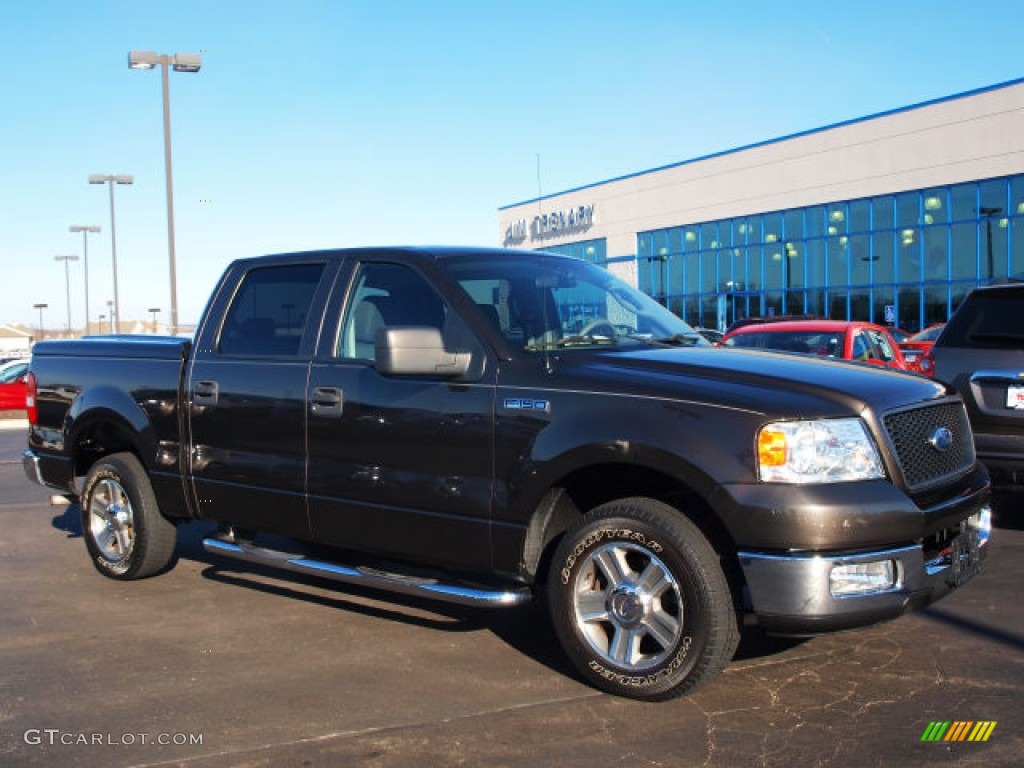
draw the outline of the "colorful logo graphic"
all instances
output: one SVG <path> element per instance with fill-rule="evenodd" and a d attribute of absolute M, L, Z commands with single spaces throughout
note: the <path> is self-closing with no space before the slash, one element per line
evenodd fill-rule
<path fill-rule="evenodd" d="M 921 738 L 921 742 L 983 742 L 988 740 L 997 724 L 997 721 L 934 721 L 929 723 Z"/>

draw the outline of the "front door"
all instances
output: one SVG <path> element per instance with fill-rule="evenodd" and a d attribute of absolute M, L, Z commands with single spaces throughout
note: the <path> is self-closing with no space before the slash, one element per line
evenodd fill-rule
<path fill-rule="evenodd" d="M 308 390 L 308 485 L 311 525 L 317 541 L 387 555 L 471 568 L 490 567 L 490 521 L 493 469 L 493 367 L 486 366 L 483 349 L 437 290 L 412 266 L 394 262 L 370 261 L 357 265 L 350 283 L 332 303 L 341 318 L 334 338 L 325 337 L 311 369 Z M 385 376 L 374 365 L 374 345 L 377 330 L 386 326 L 434 327 L 442 331 L 446 345 L 473 346 L 478 365 L 476 373 L 466 379 L 448 380 L 438 376 Z"/>

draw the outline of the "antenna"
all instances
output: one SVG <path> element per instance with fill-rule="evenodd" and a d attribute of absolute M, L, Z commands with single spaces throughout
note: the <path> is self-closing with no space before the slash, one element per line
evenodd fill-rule
<path fill-rule="evenodd" d="M 536 171 L 538 194 L 538 209 L 541 214 L 543 210 L 542 205 L 542 200 L 543 194 L 542 194 L 541 171 L 541 157 L 538 152 L 536 155 Z"/>

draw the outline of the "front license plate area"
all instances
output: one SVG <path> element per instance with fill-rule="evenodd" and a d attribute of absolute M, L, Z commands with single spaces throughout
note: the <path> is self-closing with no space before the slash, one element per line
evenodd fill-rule
<path fill-rule="evenodd" d="M 1024 385 L 1008 385 L 1007 390 L 1006 404 L 1007 408 L 1018 410 L 1024 410 Z"/>
<path fill-rule="evenodd" d="M 979 572 L 981 560 L 978 532 L 970 528 L 953 539 L 951 547 L 951 568 L 950 581 L 953 587 L 959 586 L 969 580 Z"/>

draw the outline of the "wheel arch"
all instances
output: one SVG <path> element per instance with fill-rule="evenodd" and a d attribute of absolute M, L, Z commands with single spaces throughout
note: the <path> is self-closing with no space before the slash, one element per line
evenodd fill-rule
<path fill-rule="evenodd" d="M 695 524 L 718 553 L 736 600 L 740 599 L 744 582 L 737 555 L 737 547 L 726 527 L 704 495 L 684 479 L 656 467 L 627 463 L 603 463 L 579 467 L 561 477 L 545 492 L 533 511 L 525 536 L 522 561 L 526 577 L 531 581 L 543 580 L 547 572 L 547 562 L 562 536 L 586 512 L 608 502 L 633 497 L 646 497 L 665 503 Z"/>
<path fill-rule="evenodd" d="M 133 453 L 147 472 L 152 468 L 152 458 L 155 454 L 157 442 L 152 426 L 145 412 L 128 394 L 110 386 L 86 391 L 75 400 L 67 414 L 65 432 L 65 444 L 72 463 L 74 478 L 83 478 L 96 461 L 113 453 L 126 452 Z"/>

